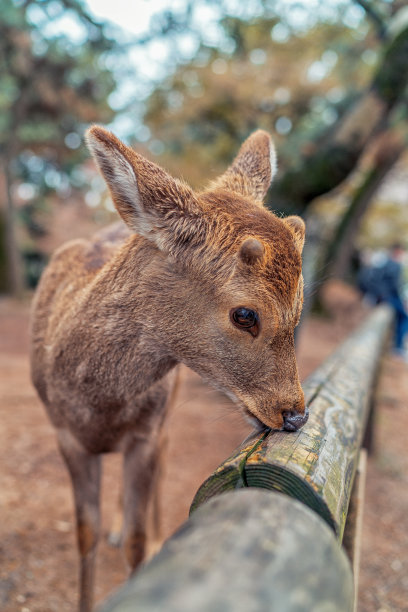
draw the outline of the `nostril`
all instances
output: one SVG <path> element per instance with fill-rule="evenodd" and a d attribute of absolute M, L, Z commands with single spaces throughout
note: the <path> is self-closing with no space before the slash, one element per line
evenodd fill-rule
<path fill-rule="evenodd" d="M 309 412 L 307 408 L 306 408 L 304 413 L 302 414 L 292 411 L 285 411 L 282 413 L 284 421 L 283 429 L 287 431 L 296 431 L 302 427 L 307 421 L 309 416 Z"/>
<path fill-rule="evenodd" d="M 290 431 L 292 432 L 297 431 L 298 428 L 297 424 L 288 419 L 284 419 L 284 423 L 283 428 L 285 431 Z"/>

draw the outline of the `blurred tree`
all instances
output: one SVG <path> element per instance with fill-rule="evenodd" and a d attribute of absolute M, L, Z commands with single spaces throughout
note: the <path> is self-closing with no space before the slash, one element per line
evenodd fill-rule
<path fill-rule="evenodd" d="M 336 187 L 352 172 L 365 148 L 378 133 L 388 128 L 390 122 L 395 115 L 400 115 L 404 123 L 407 118 L 406 111 L 406 93 L 408 82 L 408 26 L 403 24 L 398 33 L 385 43 L 380 60 L 370 83 L 341 117 L 333 129 L 321 136 L 295 166 L 289 169 L 273 186 L 271 196 L 283 210 L 291 210 L 302 214 L 314 199 Z"/>
<path fill-rule="evenodd" d="M 366 212 L 379 188 L 408 146 L 408 107 L 407 103 L 408 89 L 408 13 L 405 7 L 396 13 L 381 38 L 385 40 L 381 51 L 380 58 L 369 87 L 362 92 L 352 107 L 344 116 L 329 140 L 323 143 L 323 147 L 302 159 L 303 163 L 288 172 L 275 187 L 278 193 L 290 191 L 294 181 L 296 185 L 291 195 L 293 201 L 297 203 L 297 210 L 304 211 L 316 197 L 334 188 L 361 164 L 361 159 L 368 145 L 373 151 L 368 169 L 363 169 L 363 180 L 354 193 L 348 199 L 348 203 L 333 232 L 326 241 L 321 241 L 321 227 L 315 227 L 310 242 L 310 249 L 306 254 L 311 287 L 318 285 L 330 274 L 347 279 L 360 226 Z M 315 294 L 314 303 L 319 306 L 319 295 Z M 306 314 L 310 304 L 306 298 Z M 317 180 L 321 170 L 322 180 Z M 284 183 L 289 184 L 286 191 Z"/>
<path fill-rule="evenodd" d="M 0 171 L 3 175 L 5 203 L 4 222 L 0 223 L 0 250 L 5 256 L 6 277 L 0 273 L 0 287 L 16 294 L 21 293 L 24 281 L 16 235 L 16 201 L 35 198 L 37 205 L 25 208 L 26 220 L 32 232 L 41 232 L 41 227 L 35 219 L 42 196 L 47 190 L 67 188 L 67 177 L 84 155 L 80 148 L 83 127 L 93 121 L 109 122 L 114 115 L 106 99 L 116 86 L 112 72 L 105 67 L 106 56 L 114 50 L 115 42 L 105 34 L 104 27 L 93 20 L 80 0 L 0 0 Z"/>
<path fill-rule="evenodd" d="M 243 139 L 254 129 L 261 127 L 274 133 L 280 150 L 279 161 L 282 176 L 300 158 L 302 151 L 308 151 L 323 130 L 333 131 L 332 125 L 350 104 L 361 88 L 367 86 L 370 70 L 366 62 L 355 62 L 352 58 L 377 45 L 376 37 L 364 34 L 365 40 L 355 36 L 355 30 L 339 21 L 319 23 L 305 32 L 296 32 L 284 27 L 277 16 L 262 16 L 249 20 L 228 16 L 223 18 L 220 23 L 224 33 L 224 50 L 202 44 L 194 59 L 183 64 L 154 90 L 147 102 L 145 120 L 152 133 L 153 153 L 158 151 L 163 162 L 172 167 L 180 167 L 198 182 L 201 173 L 216 172 L 227 163 Z M 281 208 L 278 202 L 271 200 L 271 206 L 276 209 Z"/>
<path fill-rule="evenodd" d="M 332 275 L 341 278 L 347 278 L 355 248 L 361 222 L 376 193 L 384 180 L 406 149 L 407 143 L 407 135 L 403 129 L 382 132 L 375 143 L 368 169 L 364 174 L 363 180 L 351 196 L 349 204 L 328 244 L 323 265 L 323 269 L 329 270 Z"/>
<path fill-rule="evenodd" d="M 203 174 L 215 175 L 229 162 L 238 145 L 254 129 L 260 126 L 276 134 L 281 169 L 268 199 L 274 210 L 304 213 L 317 196 L 334 188 L 354 170 L 368 145 L 382 132 L 402 119 L 406 87 L 406 26 L 399 24 L 396 13 L 391 24 L 388 17 L 405 5 L 399 0 L 338 0 L 334 3 L 320 2 L 316 15 L 294 0 L 258 0 L 245 4 L 222 0 L 186 0 L 156 14 L 149 31 L 135 43 L 142 44 L 166 35 L 170 42 L 168 78 L 156 86 L 146 102 L 144 119 L 150 130 L 149 151 L 172 171 L 184 173 L 198 186 Z M 8 207 L 6 229 L 9 276 L 18 291 L 18 260 L 13 234 L 16 198 L 30 200 L 22 212 L 32 235 L 42 231 L 40 195 L 46 189 L 64 190 L 83 153 L 79 146 L 83 125 L 93 121 L 109 122 L 113 115 L 106 99 L 116 86 L 107 59 L 121 46 L 107 36 L 105 27 L 92 20 L 81 0 L 1 0 L 0 53 L 0 160 L 5 180 Z M 54 24 L 67 13 L 79 34 L 68 36 Z M 211 28 L 203 28 L 199 17 L 203 9 L 211 9 L 218 18 Z M 177 41 L 189 39 L 198 46 L 193 58 L 180 52 Z M 0 240 L 0 283 L 2 245 Z M 33 189 L 36 205 L 32 205 Z"/>
<path fill-rule="evenodd" d="M 392 129 L 398 131 L 406 121 L 406 96 L 408 76 L 408 30 L 404 3 L 389 1 L 355 0 L 354 6 L 364 8 L 367 16 L 360 10 L 360 17 L 352 23 L 344 18 L 353 3 L 339 3 L 338 20 L 322 20 L 299 31 L 288 26 L 284 19 L 285 7 L 281 2 L 263 2 L 256 17 L 251 19 L 226 16 L 220 22 L 223 32 L 223 43 L 216 48 L 204 42 L 193 60 L 182 65 L 155 90 L 148 101 L 145 119 L 152 133 L 151 151 L 158 154 L 163 162 L 172 169 L 185 172 L 198 183 L 203 168 L 217 172 L 228 162 L 239 143 L 255 128 L 261 127 L 278 134 L 280 171 L 268 197 L 270 207 L 281 212 L 305 214 L 315 199 L 337 187 L 358 168 L 363 155 L 380 134 Z M 354 198 L 350 199 L 350 210 L 345 216 L 330 247 L 328 256 L 335 258 L 343 240 L 353 235 L 376 190 L 401 153 L 383 152 Z M 346 269 L 350 243 L 349 248 L 343 247 L 337 271 Z M 401 149 L 406 145 L 402 138 Z"/>

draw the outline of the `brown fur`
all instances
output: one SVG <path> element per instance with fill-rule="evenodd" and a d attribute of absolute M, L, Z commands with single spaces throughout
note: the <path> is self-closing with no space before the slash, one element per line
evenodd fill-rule
<path fill-rule="evenodd" d="M 119 213 L 128 227 L 119 224 L 100 233 L 90 242 L 77 240 L 57 250 L 42 278 L 33 304 L 31 364 L 33 381 L 57 431 L 60 448 L 70 472 L 74 488 L 81 559 L 81 611 L 91 608 L 94 556 L 99 526 L 99 505 L 100 453 L 121 450 L 125 459 L 124 510 L 124 545 L 132 570 L 143 558 L 146 527 L 146 511 L 158 470 L 160 432 L 177 362 L 185 363 L 232 397 L 255 422 L 279 430 L 294 416 L 297 427 L 304 422 L 304 400 L 299 381 L 294 351 L 293 330 L 299 319 L 302 303 L 301 251 L 304 238 L 304 224 L 297 216 L 282 220 L 261 206 L 274 171 L 274 150 L 268 134 L 258 131 L 245 142 L 231 168 L 205 192 L 197 195 L 188 187 L 130 149 L 103 128 L 95 127 L 88 132 L 88 143 L 106 180 Z M 256 336 L 232 325 L 230 312 L 241 306 L 259 313 L 259 330 Z"/>

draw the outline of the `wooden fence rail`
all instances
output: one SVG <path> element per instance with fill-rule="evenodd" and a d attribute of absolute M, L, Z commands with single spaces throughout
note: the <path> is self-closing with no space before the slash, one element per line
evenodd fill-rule
<path fill-rule="evenodd" d="M 288 436 L 286 432 L 274 432 L 251 440 L 227 459 L 199 489 L 192 504 L 192 510 L 214 495 L 242 486 L 258 487 L 278 490 L 298 499 L 315 511 L 332 527 L 341 542 L 343 534 L 352 485 L 369 413 L 383 347 L 390 326 L 392 315 L 388 308 L 381 307 L 375 310 L 366 322 L 330 357 L 303 384 L 306 401 L 311 414 L 306 425 L 294 434 Z"/>
<path fill-rule="evenodd" d="M 161 552 L 117 593 L 111 598 L 100 612 L 322 612 L 351 611 L 353 598 L 353 580 L 348 560 L 327 524 L 306 506 L 282 494 L 254 489 L 246 489 L 216 497 L 200 507 L 174 536 L 166 542 Z"/>
<path fill-rule="evenodd" d="M 368 319 L 303 385 L 310 412 L 309 422 L 297 433 L 275 432 L 259 435 L 247 441 L 202 484 L 193 501 L 191 517 L 164 546 L 161 552 L 114 596 L 106 603 L 101 612 L 159 611 L 174 612 L 253 612 L 349 611 L 353 609 L 354 593 L 350 564 L 339 544 L 342 540 L 353 483 L 378 373 L 378 367 L 392 319 L 390 309 L 382 307 L 375 310 Z"/>

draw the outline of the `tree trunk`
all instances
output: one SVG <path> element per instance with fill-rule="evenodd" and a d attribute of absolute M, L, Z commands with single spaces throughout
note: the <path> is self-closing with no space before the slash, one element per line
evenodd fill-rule
<path fill-rule="evenodd" d="M 319 142 L 311 144 L 313 151 L 301 159 L 298 164 L 286 171 L 272 186 L 270 197 L 271 206 L 274 210 L 302 214 L 315 198 L 332 190 L 348 177 L 356 165 L 363 151 L 372 138 L 382 131 L 392 110 L 401 101 L 408 82 L 408 29 L 406 25 L 385 47 L 382 59 L 369 87 L 354 104 L 333 129 L 332 126 L 322 137 Z"/>
<path fill-rule="evenodd" d="M 342 278 L 346 277 L 349 271 L 353 251 L 362 220 L 375 194 L 387 175 L 397 162 L 405 148 L 405 144 L 399 140 L 383 145 L 375 157 L 374 164 L 360 187 L 354 195 L 347 210 L 339 224 L 333 238 L 330 242 L 325 259 L 325 268 L 329 268 L 331 275 Z"/>
<path fill-rule="evenodd" d="M 8 291 L 8 282 L 7 263 L 6 240 L 5 219 L 5 215 L 3 209 L 0 212 L 0 294 Z"/>
<path fill-rule="evenodd" d="M 7 287 L 10 294 L 16 297 L 21 297 L 24 288 L 23 273 L 23 269 L 20 252 L 18 246 L 16 236 L 16 231 L 15 208 L 12 193 L 12 177 L 9 165 L 10 161 L 4 158 L 3 163 L 5 182 L 6 199 L 5 220 L 4 226 L 5 232 L 6 270 L 7 268 Z"/>

